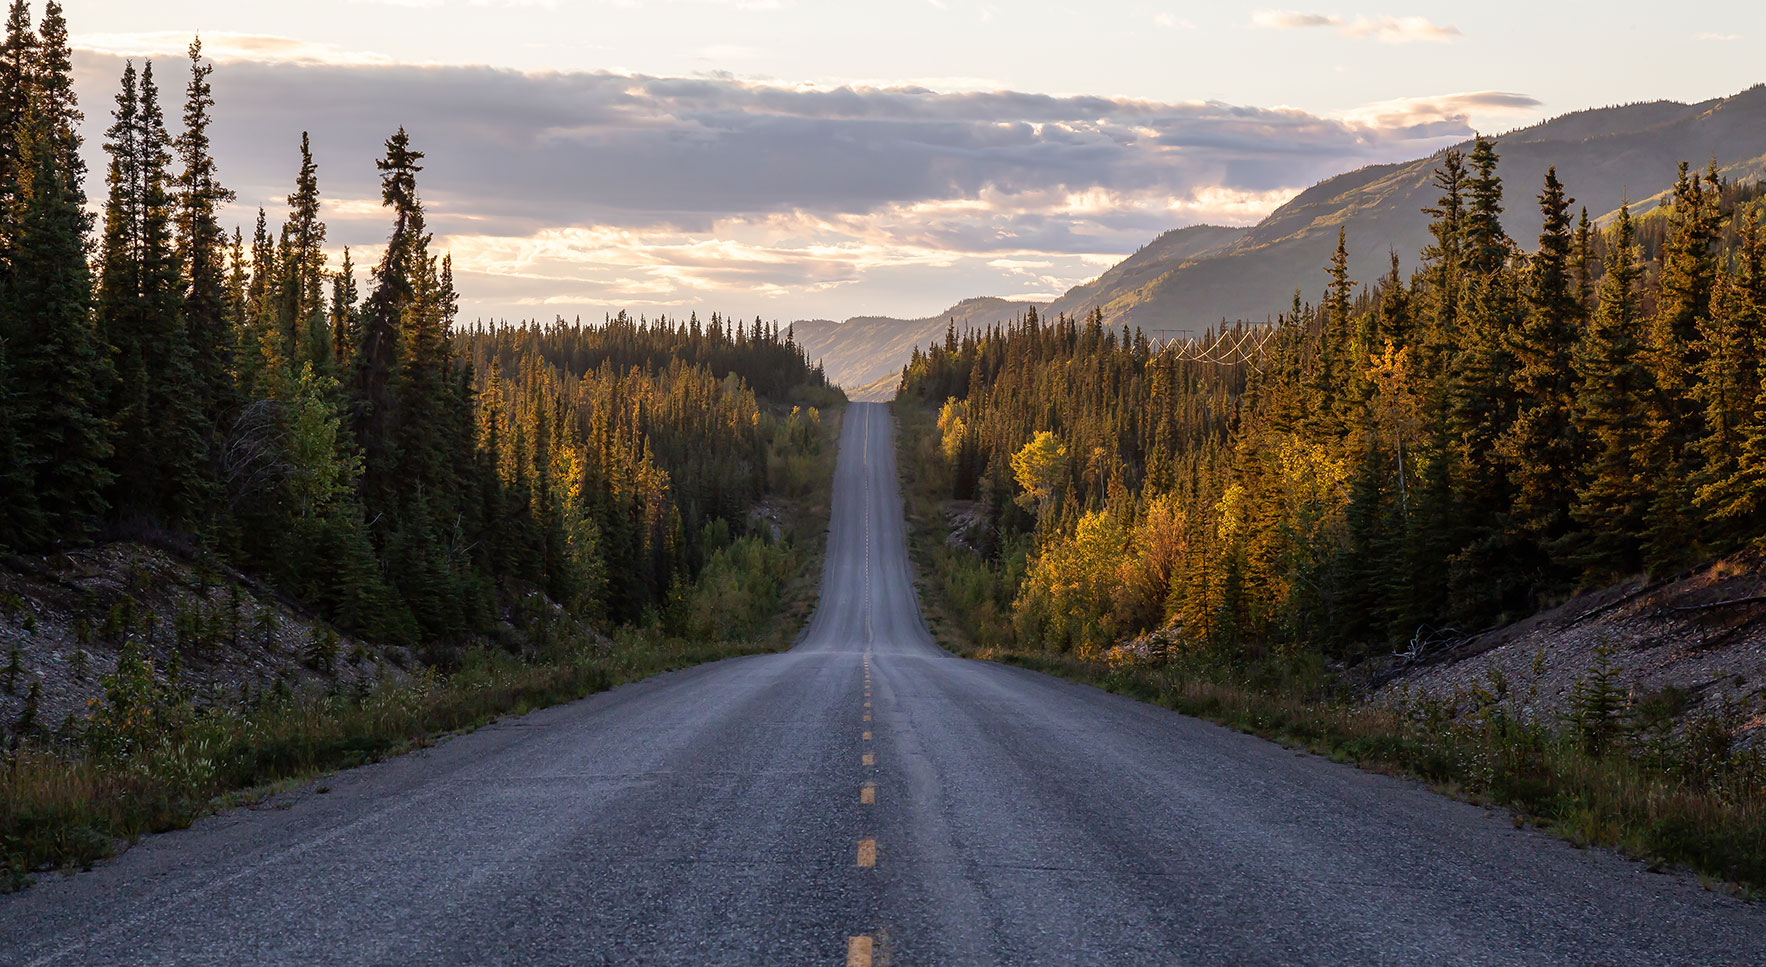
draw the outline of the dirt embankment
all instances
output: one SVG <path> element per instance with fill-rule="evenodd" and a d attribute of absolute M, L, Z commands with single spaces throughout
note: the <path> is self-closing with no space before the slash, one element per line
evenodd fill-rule
<path fill-rule="evenodd" d="M 371 644 L 343 634 L 243 574 L 139 544 L 116 543 L 61 554 L 0 559 L 0 741 L 9 742 L 22 730 L 74 739 L 81 720 L 104 695 L 105 683 L 125 649 L 136 648 L 157 670 L 188 690 L 198 705 L 241 703 L 265 691 L 367 687 L 387 676 L 403 677 L 417 663 L 408 649 Z"/>
<path fill-rule="evenodd" d="M 1604 663 L 1636 708 L 1649 704 L 1677 718 L 1698 714 L 1734 714 L 1745 737 L 1756 743 L 1766 736 L 1761 712 L 1766 688 L 1766 554 L 1750 550 L 1667 580 L 1638 580 L 1585 594 L 1529 619 L 1469 638 L 1443 651 L 1394 668 L 1395 676 L 1374 691 L 1375 701 L 1416 693 L 1451 702 L 1479 692 L 1498 693 L 1519 713 L 1534 720 L 1559 717 L 1569 711 L 1580 683 L 1587 682 Z"/>

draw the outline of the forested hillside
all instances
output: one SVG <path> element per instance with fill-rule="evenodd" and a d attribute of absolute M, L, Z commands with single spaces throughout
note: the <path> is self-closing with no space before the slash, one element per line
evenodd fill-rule
<path fill-rule="evenodd" d="M 1610 229 L 1596 229 L 1551 171 L 1535 199 L 1543 228 L 1530 255 L 1506 232 L 1497 145 L 1481 138 L 1468 158 L 1450 151 L 1436 173 L 1430 244 L 1408 277 L 1393 263 L 1354 269 L 1341 234 L 1318 305 L 1294 304 L 1265 335 L 1234 329 L 1209 335 L 1204 352 L 1156 351 L 1142 334 L 1108 330 L 1099 318 L 1024 321 L 918 352 L 906 370 L 901 398 L 941 409 L 929 458 L 949 477 L 948 497 L 979 502 L 968 540 L 981 556 L 947 561 L 951 585 L 982 642 L 1094 654 L 1148 630 L 1169 627 L 1185 647 L 1255 655 L 1298 649 L 1350 662 L 1449 627 L 1472 631 L 1528 614 L 1575 591 L 1646 571 L 1663 575 L 1766 537 L 1766 395 L 1758 362 L 1766 299 L 1761 190 L 1682 166 L 1670 202 L 1642 217 L 1621 209 Z"/>
<path fill-rule="evenodd" d="M 782 461 L 814 443 L 815 404 L 838 399 L 798 347 L 774 327 L 694 320 L 460 327 L 451 258 L 433 247 L 418 186 L 424 157 L 402 129 L 387 139 L 379 168 L 390 232 L 361 289 L 350 254 L 329 264 L 319 175 L 306 134 L 290 133 L 288 209 L 280 218 L 260 208 L 249 238 L 219 221 L 232 196 L 209 151 L 213 68 L 191 44 L 178 123 L 168 124 L 154 63 L 128 64 L 106 129 L 101 221 L 91 224 L 64 17 L 53 2 L 35 31 L 27 3 L 14 2 L 0 59 L 0 450 L 0 549 L 36 553 L 120 538 L 196 547 L 263 576 L 343 629 L 381 641 L 445 647 L 491 629 L 512 586 L 536 586 L 576 614 L 602 622 L 637 620 L 697 576 L 710 554 L 740 535 Z"/>

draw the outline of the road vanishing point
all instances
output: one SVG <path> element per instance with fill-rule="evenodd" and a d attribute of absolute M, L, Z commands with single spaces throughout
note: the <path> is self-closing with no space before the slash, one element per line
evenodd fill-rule
<path fill-rule="evenodd" d="M 1090 687 L 941 651 L 923 625 L 912 585 L 887 406 L 851 404 L 843 427 L 820 607 L 791 651 L 705 664 L 494 724 L 437 746 L 344 773 L 280 799 L 287 808 L 235 809 L 145 840 L 113 861 L 0 898 L 0 963 L 11 965 L 717 965 L 1766 964 L 1766 909 L 1600 850 L 1582 850 L 1481 808 Z"/>

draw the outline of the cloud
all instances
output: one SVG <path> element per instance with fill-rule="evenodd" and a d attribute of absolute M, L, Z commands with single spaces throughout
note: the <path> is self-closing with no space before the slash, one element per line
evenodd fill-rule
<path fill-rule="evenodd" d="M 1446 94 L 1433 96 L 1400 98 L 1367 104 L 1342 113 L 1344 119 L 1382 129 L 1441 127 L 1452 130 L 1462 129 L 1471 123 L 1471 117 L 1515 119 L 1535 116 L 1542 105 L 1541 101 L 1528 95 L 1510 92 L 1484 91 Z"/>
<path fill-rule="evenodd" d="M 201 34 L 204 56 L 219 63 L 246 62 L 266 64 L 326 64 L 352 66 L 393 64 L 393 59 L 371 52 L 353 51 L 327 44 L 312 43 L 278 36 L 223 32 Z M 191 34 L 171 31 L 133 33 L 99 33 L 74 35 L 69 40 L 80 51 L 126 57 L 184 57 L 192 38 Z M 425 0 L 407 0 L 419 4 Z"/>
<path fill-rule="evenodd" d="M 1741 40 L 1743 35 L 1730 33 L 1703 32 L 1695 35 L 1695 39 L 1707 41 L 1715 41 L 1724 42 Z"/>
<path fill-rule="evenodd" d="M 1163 29 L 1176 29 L 1191 30 L 1195 29 L 1195 24 L 1187 19 L 1181 18 L 1171 12 L 1159 12 L 1152 17 L 1155 25 Z"/>
<path fill-rule="evenodd" d="M 1289 29 L 1330 28 L 1345 36 L 1353 38 L 1372 38 L 1382 43 L 1401 44 L 1420 42 L 1447 43 L 1463 34 L 1457 26 L 1439 25 L 1421 16 L 1381 16 L 1377 17 L 1357 16 L 1352 19 L 1333 14 L 1293 11 L 1262 10 L 1253 13 L 1252 26 L 1267 29 Z"/>
<path fill-rule="evenodd" d="M 857 307 L 904 311 L 875 301 L 891 291 L 949 300 L 998 288 L 1010 294 L 1080 283 L 1163 230 L 1195 222 L 1248 224 L 1321 178 L 1365 164 L 1421 156 L 1470 135 L 1463 108 L 1521 95 L 1468 94 L 1395 102 L 1339 118 L 1290 109 L 989 90 L 940 91 L 924 86 L 765 84 L 725 76 L 669 77 L 605 72 L 529 73 L 481 67 L 345 62 L 298 55 L 304 47 L 230 39 L 231 49 L 260 55 L 225 62 L 215 76 L 215 148 L 224 182 L 241 196 L 229 218 L 249 225 L 257 205 L 281 219 L 298 163 L 299 132 L 311 131 L 332 243 L 355 247 L 358 265 L 386 238 L 375 161 L 391 131 L 403 124 L 427 157 L 420 181 L 432 228 L 470 280 L 466 312 L 507 315 L 572 294 L 598 294 L 581 305 L 698 304 L 714 296 L 747 313 L 767 306 L 782 315 L 838 314 Z M 142 49 L 138 41 L 81 47 L 75 62 L 94 172 L 100 170 L 99 135 L 124 54 Z"/>

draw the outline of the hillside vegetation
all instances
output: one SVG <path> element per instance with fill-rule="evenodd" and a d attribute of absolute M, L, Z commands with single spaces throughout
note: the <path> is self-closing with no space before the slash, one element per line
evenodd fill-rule
<path fill-rule="evenodd" d="M 1351 247 L 1340 232 L 1318 305 L 1297 302 L 1266 331 L 1236 327 L 1206 335 L 1199 348 L 1154 350 L 1146 336 L 1089 318 L 1025 319 L 914 354 L 901 389 L 910 482 L 949 502 L 950 540 L 926 551 L 949 628 L 989 653 L 1122 684 L 1253 728 L 1273 722 L 1308 742 L 1456 784 L 1573 831 L 1756 884 L 1766 883 L 1766 759 L 1744 749 L 1760 719 L 1751 568 L 1766 525 L 1766 248 L 1763 188 L 1681 166 L 1669 203 L 1636 219 L 1623 207 L 1606 230 L 1575 213 L 1567 186 L 1548 168 L 1535 200 L 1540 228 L 1529 254 L 1506 232 L 1497 144 L 1480 138 L 1468 157 L 1450 151 L 1435 173 L 1429 244 L 1410 276 L 1386 259 L 1367 289 L 1353 281 Z M 1360 701 L 1368 684 L 1448 655 L 1464 656 L 1506 639 L 1534 650 L 1473 666 L 1482 677 L 1417 675 L 1370 708 Z M 1633 607 L 1671 610 L 1649 630 L 1625 632 Z M 1533 625 L 1540 638 L 1513 624 L 1592 592 Z M 1649 674 L 1659 662 L 1681 665 L 1680 676 Z"/>

